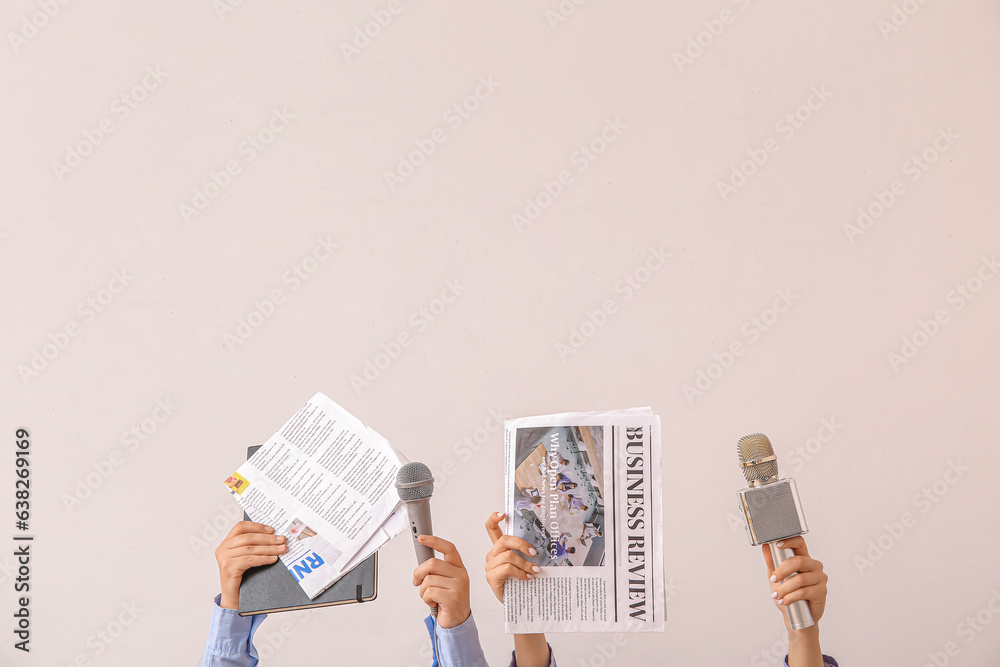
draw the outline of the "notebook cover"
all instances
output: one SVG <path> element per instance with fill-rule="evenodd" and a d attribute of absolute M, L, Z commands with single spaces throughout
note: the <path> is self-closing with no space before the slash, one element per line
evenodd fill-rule
<path fill-rule="evenodd" d="M 284 564 L 280 560 L 272 564 L 249 569 L 244 574 L 241 581 L 239 596 L 239 615 L 243 616 L 371 601 L 377 596 L 377 551 L 363 561 L 313 600 L 308 597 Z M 256 445 L 248 448 L 247 457 L 251 456 L 261 445 Z M 245 520 L 251 520 L 245 515 Z"/>

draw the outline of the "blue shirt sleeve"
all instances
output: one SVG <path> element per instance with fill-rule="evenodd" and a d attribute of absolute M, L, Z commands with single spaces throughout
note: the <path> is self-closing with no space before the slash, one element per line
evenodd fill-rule
<path fill-rule="evenodd" d="M 437 644 L 434 648 L 432 667 L 489 667 L 478 639 L 478 630 L 471 614 L 465 622 L 454 628 L 448 629 L 437 627 L 434 619 L 430 615 L 424 619 L 434 647 L 434 633 L 436 627 L 438 639 Z M 549 667 L 557 667 L 553 651 L 549 645 L 550 659 Z M 512 652 L 510 667 L 516 667 L 516 655 Z M 437 651 L 440 650 L 440 658 Z"/>
<path fill-rule="evenodd" d="M 832 657 L 824 654 L 823 656 L 824 663 L 824 667 L 840 667 L 836 660 Z M 788 662 L 788 655 L 786 654 L 784 662 L 785 667 L 789 667 Z"/>
<path fill-rule="evenodd" d="M 489 667 L 479 641 L 478 630 L 472 614 L 461 624 L 453 628 L 442 628 L 437 625 L 435 619 L 429 615 L 425 620 L 434 650 L 432 667 Z M 437 638 L 436 646 L 434 640 L 436 632 Z"/>
<path fill-rule="evenodd" d="M 259 659 L 257 651 L 252 642 L 253 635 L 267 614 L 241 617 L 236 610 L 219 607 L 221 594 L 214 599 L 210 630 L 200 667 L 257 667 Z"/>
<path fill-rule="evenodd" d="M 550 661 L 548 667 L 557 667 L 554 655 L 551 646 L 547 644 L 549 649 Z M 517 667 L 516 660 L 516 653 L 512 651 L 511 661 L 509 667 Z"/>

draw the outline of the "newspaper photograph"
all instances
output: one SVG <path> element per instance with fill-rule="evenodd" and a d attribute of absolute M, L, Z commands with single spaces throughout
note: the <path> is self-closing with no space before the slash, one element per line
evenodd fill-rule
<path fill-rule="evenodd" d="M 537 555 L 521 554 L 542 569 L 533 580 L 507 579 L 504 592 L 505 624 L 507 633 L 662 631 L 666 617 L 662 560 L 662 520 L 660 502 L 660 422 L 649 407 L 621 411 L 565 414 L 505 420 L 506 532 L 528 541 Z"/>
<path fill-rule="evenodd" d="M 279 557 L 311 600 L 316 597 L 391 538 L 406 528 L 408 521 L 394 487 L 396 472 L 405 459 L 386 440 L 323 394 L 318 392 L 276 433 L 224 482 L 252 521 L 274 526 L 276 535 L 285 535 L 288 550 Z"/>

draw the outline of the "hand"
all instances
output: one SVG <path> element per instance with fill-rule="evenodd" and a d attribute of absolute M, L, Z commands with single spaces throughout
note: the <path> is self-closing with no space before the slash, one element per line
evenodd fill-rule
<path fill-rule="evenodd" d="M 504 517 L 505 513 L 493 513 L 487 520 L 485 526 L 493 545 L 486 557 L 486 578 L 498 600 L 503 602 L 504 581 L 511 576 L 520 579 L 533 579 L 535 574 L 540 573 L 540 568 L 526 559 L 520 552 L 533 556 L 537 554 L 536 550 L 526 541 L 515 536 L 503 534 L 499 527 L 499 523 Z"/>
<path fill-rule="evenodd" d="M 510 535 L 504 535 L 498 524 L 506 514 L 498 512 L 490 515 L 486 522 L 485 527 L 494 545 L 486 557 L 486 578 L 498 600 L 503 602 L 504 584 L 508 578 L 531 579 L 540 571 L 540 567 L 527 560 L 522 554 L 536 555 L 536 551 L 526 540 Z M 521 667 L 548 667 L 551 663 L 551 653 L 544 634 L 540 633 L 514 635 L 515 653 L 515 664 Z"/>
<path fill-rule="evenodd" d="M 239 588 L 243 573 L 249 568 L 275 562 L 280 554 L 286 550 L 285 537 L 273 535 L 274 528 L 246 520 L 237 523 L 214 552 L 219 566 L 221 590 L 220 607 L 230 609 L 238 609 L 239 599 Z"/>
<path fill-rule="evenodd" d="M 471 614 L 469 578 L 457 549 L 452 543 L 434 536 L 422 535 L 418 537 L 420 543 L 433 549 L 443 555 L 444 560 L 433 558 L 425 561 L 413 571 L 413 586 L 420 585 L 420 597 L 428 606 L 438 606 L 437 622 L 440 627 L 446 629 L 455 627 L 465 622 Z"/>
<path fill-rule="evenodd" d="M 828 576 L 824 573 L 822 563 L 810 557 L 804 540 L 800 535 L 777 543 L 781 548 L 792 549 L 796 554 L 775 569 L 769 546 L 763 545 L 763 553 L 775 605 L 782 610 L 791 603 L 800 600 L 806 600 L 813 618 L 817 625 L 825 610 Z M 799 573 L 787 581 L 781 582 L 795 572 Z M 784 614 L 786 627 L 789 631 L 787 614 Z"/>

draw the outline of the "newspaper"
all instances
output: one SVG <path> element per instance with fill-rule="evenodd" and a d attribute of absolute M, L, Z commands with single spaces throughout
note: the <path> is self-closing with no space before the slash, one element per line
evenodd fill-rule
<path fill-rule="evenodd" d="M 538 553 L 527 558 L 542 569 L 532 580 L 507 579 L 503 590 L 506 633 L 663 631 L 666 616 L 662 556 L 662 532 L 659 418 L 649 407 L 607 412 L 573 413 L 505 420 L 506 532 L 527 540 Z"/>
<path fill-rule="evenodd" d="M 391 538 L 406 528 L 408 520 L 393 485 L 398 468 L 406 460 L 384 438 L 354 417 L 322 393 L 317 393 L 276 433 L 224 482 L 252 521 L 274 526 L 276 535 L 285 535 L 288 548 L 280 559 L 312 600 Z"/>

